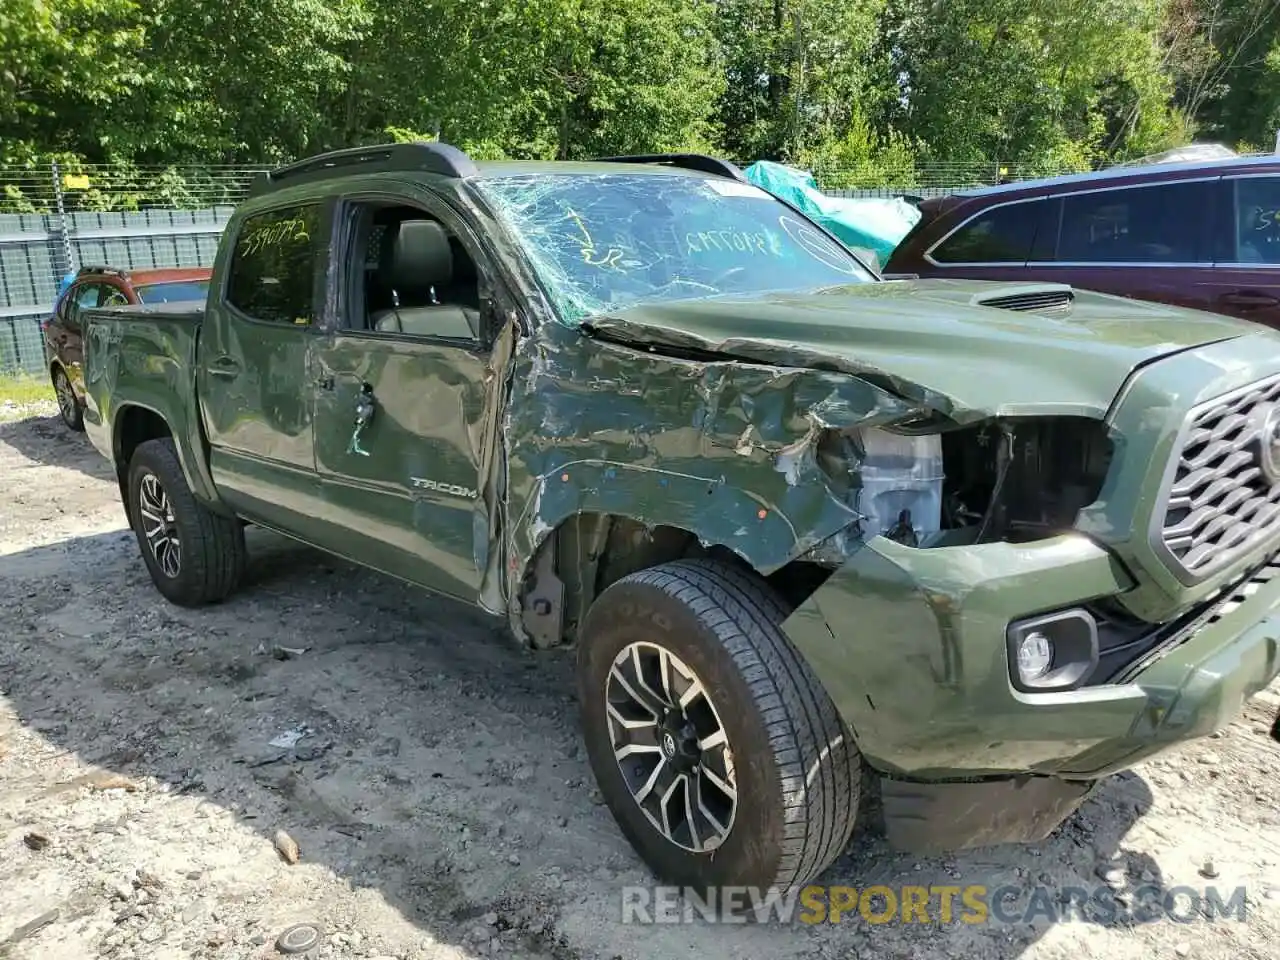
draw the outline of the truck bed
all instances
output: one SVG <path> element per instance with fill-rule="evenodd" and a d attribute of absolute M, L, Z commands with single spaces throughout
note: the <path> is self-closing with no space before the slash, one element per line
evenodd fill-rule
<path fill-rule="evenodd" d="M 169 304 L 135 305 L 85 310 L 83 317 L 86 434 L 94 447 L 110 459 L 124 429 L 150 417 L 123 417 L 124 408 L 132 407 L 155 415 L 171 427 L 179 455 L 194 490 L 200 490 L 201 465 L 191 462 L 190 451 L 203 449 L 195 377 L 198 338 L 205 313 L 204 302 L 182 302 Z"/>

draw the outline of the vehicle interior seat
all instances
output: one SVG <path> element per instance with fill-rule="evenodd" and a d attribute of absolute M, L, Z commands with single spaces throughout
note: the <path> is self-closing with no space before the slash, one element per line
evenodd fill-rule
<path fill-rule="evenodd" d="M 441 224 L 434 220 L 420 219 L 389 225 L 380 245 L 379 282 L 390 294 L 390 306 L 374 312 L 370 318 L 371 327 L 378 331 L 464 339 L 478 339 L 480 322 L 476 301 L 475 280 L 467 277 L 465 267 L 461 277 L 455 276 L 455 256 L 453 243 Z M 471 288 L 469 297 L 465 288 L 469 278 Z M 471 266 L 464 254 L 461 263 Z"/>

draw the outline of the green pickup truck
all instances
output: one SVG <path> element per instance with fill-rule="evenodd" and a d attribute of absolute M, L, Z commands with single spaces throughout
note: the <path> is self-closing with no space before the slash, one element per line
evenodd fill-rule
<path fill-rule="evenodd" d="M 1280 669 L 1280 335 L 1238 320 L 1048 285 L 883 279 L 795 208 L 749 184 L 734 165 L 699 155 L 616 157 L 594 162 L 476 162 L 449 145 L 413 143 L 336 151 L 265 174 L 226 226 L 204 307 L 140 306 L 90 312 L 86 336 L 87 434 L 116 467 L 122 498 L 151 578 L 170 602 L 194 606 L 227 598 L 244 568 L 248 522 L 486 610 L 532 648 L 574 645 L 583 738 L 598 785 L 621 830 L 661 879 L 701 888 L 728 884 L 784 888 L 813 879 L 844 849 L 868 787 L 879 793 L 889 842 L 920 852 L 1042 838 L 1073 812 L 1101 777 L 1226 724 Z"/>

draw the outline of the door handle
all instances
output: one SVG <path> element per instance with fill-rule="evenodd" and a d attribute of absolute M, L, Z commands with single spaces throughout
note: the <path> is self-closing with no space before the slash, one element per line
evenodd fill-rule
<path fill-rule="evenodd" d="M 240 370 L 239 364 L 235 359 L 228 355 L 223 355 L 214 359 L 207 369 L 210 375 L 228 378 L 237 376 Z"/>
<path fill-rule="evenodd" d="M 1280 304 L 1280 298 L 1256 291 L 1239 291 L 1224 294 L 1219 298 L 1221 302 L 1244 309 L 1251 309 L 1271 307 Z"/>

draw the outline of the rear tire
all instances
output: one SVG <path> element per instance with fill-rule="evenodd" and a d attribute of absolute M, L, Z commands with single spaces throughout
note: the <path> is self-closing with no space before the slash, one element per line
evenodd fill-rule
<path fill-rule="evenodd" d="M 760 577 L 716 561 L 682 560 L 639 571 L 608 586 L 587 613 L 578 654 L 579 699 L 587 752 L 601 792 L 619 827 L 661 881 L 697 888 L 732 886 L 789 888 L 813 880 L 844 850 L 852 833 L 859 803 L 861 757 L 824 688 L 779 628 L 787 613 L 776 594 Z"/>
<path fill-rule="evenodd" d="M 59 407 L 60 415 L 65 425 L 71 430 L 79 432 L 84 432 L 83 410 L 68 376 L 62 366 L 55 366 L 52 376 L 52 381 Z"/>
<path fill-rule="evenodd" d="M 188 486 L 172 438 L 145 441 L 137 447 L 128 465 L 127 510 L 145 563 L 156 587 L 170 601 L 181 606 L 194 607 L 223 600 L 238 586 L 246 565 L 246 548 L 242 526 L 236 520 L 211 511 L 196 499 Z"/>

